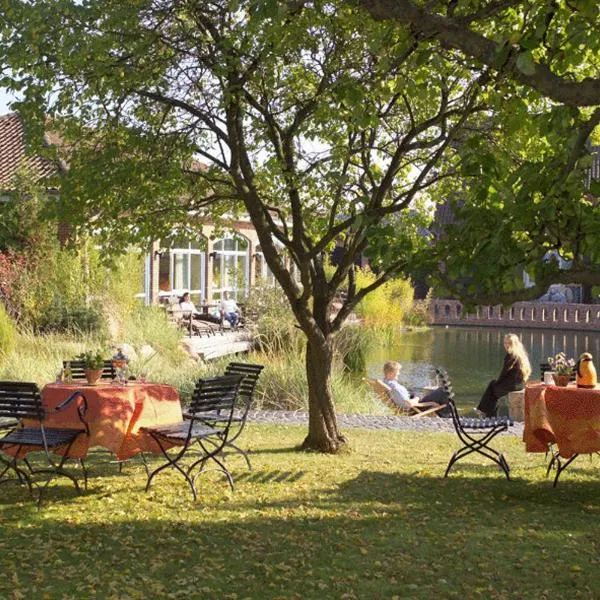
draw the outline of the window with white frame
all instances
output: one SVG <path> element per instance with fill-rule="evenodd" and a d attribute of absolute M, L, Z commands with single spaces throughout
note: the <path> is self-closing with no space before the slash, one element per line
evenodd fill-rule
<path fill-rule="evenodd" d="M 229 234 L 213 243 L 213 264 L 212 268 L 213 280 L 213 299 L 220 299 L 224 291 L 228 291 L 231 297 L 238 300 L 248 295 L 249 287 L 249 244 L 248 239 L 237 233 Z"/>
<path fill-rule="evenodd" d="M 189 292 L 194 303 L 199 304 L 206 298 L 205 276 L 206 258 L 205 247 L 200 241 L 188 239 L 182 236 L 174 239 L 169 249 L 161 253 L 159 263 L 159 287 L 161 296 L 181 295 L 185 292 Z"/>

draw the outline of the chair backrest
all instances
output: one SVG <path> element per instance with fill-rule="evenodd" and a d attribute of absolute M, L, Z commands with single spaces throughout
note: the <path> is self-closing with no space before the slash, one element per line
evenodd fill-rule
<path fill-rule="evenodd" d="M 203 413 L 223 413 L 226 417 L 229 412 L 229 420 L 231 420 L 231 416 L 238 400 L 240 384 L 245 376 L 234 374 L 200 379 L 195 386 L 190 405 L 186 411 L 189 416 L 193 418 L 197 416 L 201 418 Z"/>
<path fill-rule="evenodd" d="M 20 419 L 27 418 L 43 421 L 45 414 L 44 406 L 42 406 L 40 393 L 37 384 L 27 382 L 5 381 L 0 381 L 0 417 L 8 417 Z"/>
<path fill-rule="evenodd" d="M 462 428 L 458 411 L 454 399 L 455 395 L 453 391 L 453 387 L 450 379 L 447 373 L 443 370 L 436 367 L 435 371 L 438 379 L 439 387 L 443 389 L 446 395 L 445 401 L 450 409 L 453 422 L 454 425 L 457 430 L 461 430 Z"/>
<path fill-rule="evenodd" d="M 63 361 L 63 369 L 65 369 L 68 361 L 71 367 L 72 379 L 81 380 L 85 379 L 85 372 L 86 368 L 84 362 L 78 359 L 67 361 Z M 111 360 L 105 360 L 102 371 L 101 379 L 115 379 L 115 371 Z"/>
<path fill-rule="evenodd" d="M 244 378 L 240 385 L 239 394 L 249 401 L 251 400 L 260 374 L 265 367 L 262 365 L 246 363 L 232 362 L 227 365 L 224 375 L 231 375 L 235 374 L 240 375 L 244 375 Z"/>

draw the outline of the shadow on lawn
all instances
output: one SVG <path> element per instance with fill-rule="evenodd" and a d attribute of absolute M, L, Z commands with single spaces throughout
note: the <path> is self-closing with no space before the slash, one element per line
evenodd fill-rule
<path fill-rule="evenodd" d="M 182 502 L 174 509 L 167 497 L 172 484 L 184 486 L 177 478 L 169 480 L 153 495 L 130 493 L 129 504 L 120 504 L 121 492 L 106 505 L 81 505 L 82 515 L 72 511 L 67 519 L 57 509 L 37 518 L 33 512 L 26 528 L 21 518 L 3 519 L 4 533 L 1 544 L 6 572 L 15 572 L 23 556 L 34 569 L 26 578 L 0 580 L 0 592 L 21 592 L 24 597 L 59 597 L 76 593 L 78 597 L 271 598 L 385 598 L 476 597 L 500 598 L 519 597 L 564 597 L 576 587 L 586 598 L 586 590 L 598 589 L 599 520 L 598 513 L 599 482 L 572 482 L 554 491 L 546 484 L 478 476 L 447 479 L 422 475 L 365 471 L 341 484 L 296 497 L 259 503 L 243 487 L 275 471 L 238 476 L 239 498 L 207 505 Z M 100 514 L 85 514 L 95 506 Z M 286 491 L 294 492 L 293 479 Z M 18 510 L 6 511 L 16 517 Z"/>

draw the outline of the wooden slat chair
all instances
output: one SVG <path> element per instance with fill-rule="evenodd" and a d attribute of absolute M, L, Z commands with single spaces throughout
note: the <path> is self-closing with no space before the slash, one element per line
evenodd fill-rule
<path fill-rule="evenodd" d="M 250 461 L 247 452 L 243 450 L 233 443 L 241 434 L 245 426 L 259 376 L 264 367 L 263 365 L 236 362 L 232 362 L 227 365 L 224 375 L 244 375 L 239 391 L 240 401 L 240 407 L 235 413 L 232 418 L 231 429 L 228 439 L 225 445 L 227 449 L 233 449 L 233 451 L 239 453 L 245 458 L 248 469 L 252 469 Z M 223 420 L 223 416 L 219 414 L 209 414 L 205 413 L 201 419 L 209 425 L 217 426 Z M 186 409 L 184 412 L 184 418 L 192 418 Z M 200 386 L 201 386 L 201 379 L 194 392 L 196 395 L 196 390 L 201 391 Z"/>
<path fill-rule="evenodd" d="M 85 380 L 86 378 L 85 373 L 86 369 L 84 361 L 80 359 L 74 359 L 69 361 L 63 360 L 63 371 L 66 367 L 68 361 L 71 367 L 72 378 L 75 380 Z M 111 359 L 104 360 L 104 362 L 102 370 L 101 379 L 114 379 L 116 375 Z"/>
<path fill-rule="evenodd" d="M 470 454 L 475 452 L 495 462 L 504 472 L 506 478 L 510 480 L 509 466 L 503 455 L 488 445 L 499 433 L 507 430 L 509 426 L 515 425 L 513 421 L 507 417 L 477 418 L 463 418 L 459 416 L 454 399 L 454 394 L 449 377 L 442 369 L 435 369 L 440 383 L 447 395 L 448 405 L 450 409 L 455 430 L 462 446 L 453 453 L 443 477 L 447 477 L 454 464 Z"/>
<path fill-rule="evenodd" d="M 226 477 L 232 490 L 234 486 L 231 474 L 219 457 L 228 440 L 235 409 L 238 408 L 240 385 L 243 379 L 243 375 L 228 375 L 211 378 L 201 379 L 196 387 L 192 401 L 187 410 L 188 418 L 177 424 L 158 427 L 149 427 L 140 429 L 151 435 L 167 461 L 150 473 L 145 457 L 142 453 L 148 476 L 146 491 L 148 491 L 154 477 L 163 470 L 172 467 L 179 471 L 191 488 L 194 499 L 197 500 L 196 479 L 204 471 L 209 460 L 216 464 L 215 470 L 222 472 Z M 200 458 L 195 458 L 191 464 L 185 466 L 182 461 L 190 447 L 197 443 L 202 450 Z M 217 414 L 221 417 L 217 426 L 209 425 L 204 417 Z M 176 452 L 170 456 L 169 451 L 173 446 Z M 199 467 L 193 476 L 195 468 Z"/>
<path fill-rule="evenodd" d="M 43 492 L 57 475 L 65 476 L 73 482 L 77 492 L 81 491 L 76 477 L 64 469 L 64 464 L 69 458 L 69 451 L 76 439 L 82 434 L 89 435 L 89 427 L 85 419 L 87 408 L 87 401 L 84 394 L 79 391 L 75 392 L 55 408 L 56 412 L 64 410 L 73 402 L 77 401 L 77 412 L 83 428 L 45 428 L 44 423 L 46 411 L 42 404 L 39 389 L 35 383 L 8 381 L 0 381 L 0 417 L 11 419 L 19 423 L 0 439 L 0 451 L 10 450 L 11 453 L 0 454 L 0 461 L 4 467 L 0 475 L 0 483 L 17 480 L 20 484 L 26 484 L 32 495 L 32 475 L 40 473 L 50 474 L 39 494 L 38 507 L 41 502 Z M 21 451 L 27 449 L 41 449 L 45 454 L 47 465 L 42 468 L 34 468 L 26 457 L 21 457 Z M 84 485 L 87 489 L 87 472 L 83 459 L 78 459 L 83 469 Z M 38 421 L 37 426 L 25 426 L 21 423 L 23 419 Z M 61 456 L 53 455 L 51 451 L 59 448 L 65 453 Z M 11 471 L 16 475 L 16 479 L 4 476 Z"/>
<path fill-rule="evenodd" d="M 377 395 L 381 401 L 393 411 L 397 416 L 405 416 L 413 418 L 420 418 L 426 416 L 439 416 L 437 413 L 446 407 L 446 404 L 440 404 L 433 402 L 421 402 L 410 406 L 400 406 L 394 402 L 391 388 L 379 379 L 364 378 L 363 381 L 369 385 Z"/>

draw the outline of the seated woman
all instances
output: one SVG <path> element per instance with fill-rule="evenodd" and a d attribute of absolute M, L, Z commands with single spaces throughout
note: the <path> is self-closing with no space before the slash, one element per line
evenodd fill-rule
<path fill-rule="evenodd" d="M 504 336 L 504 347 L 506 352 L 502 369 L 497 379 L 491 380 L 484 392 L 477 408 L 487 417 L 492 417 L 497 415 L 498 401 L 502 396 L 506 395 L 510 392 L 523 389 L 524 385 L 531 373 L 531 368 L 529 359 L 526 351 L 517 335 L 511 333 Z"/>
<path fill-rule="evenodd" d="M 174 308 L 174 313 L 178 312 L 185 321 L 190 327 L 190 334 L 193 329 L 197 332 L 215 331 L 219 329 L 220 319 L 206 314 L 200 313 L 197 309 L 195 305 L 191 300 L 189 292 L 185 292 L 180 298 L 178 303 Z"/>
<path fill-rule="evenodd" d="M 191 312 L 193 318 L 201 316 L 197 310 L 194 303 L 191 301 L 189 292 L 185 292 L 180 298 L 178 308 L 182 311 L 187 312 Z"/>
<path fill-rule="evenodd" d="M 406 408 L 419 404 L 428 402 L 439 405 L 445 404 L 446 393 L 441 387 L 427 394 L 422 399 L 411 393 L 407 388 L 398 382 L 397 378 L 401 367 L 400 363 L 393 361 L 387 361 L 383 366 L 384 377 L 383 381 L 392 390 L 392 399 L 399 407 Z M 452 415 L 447 407 L 437 413 L 440 417 L 449 417 Z"/>

